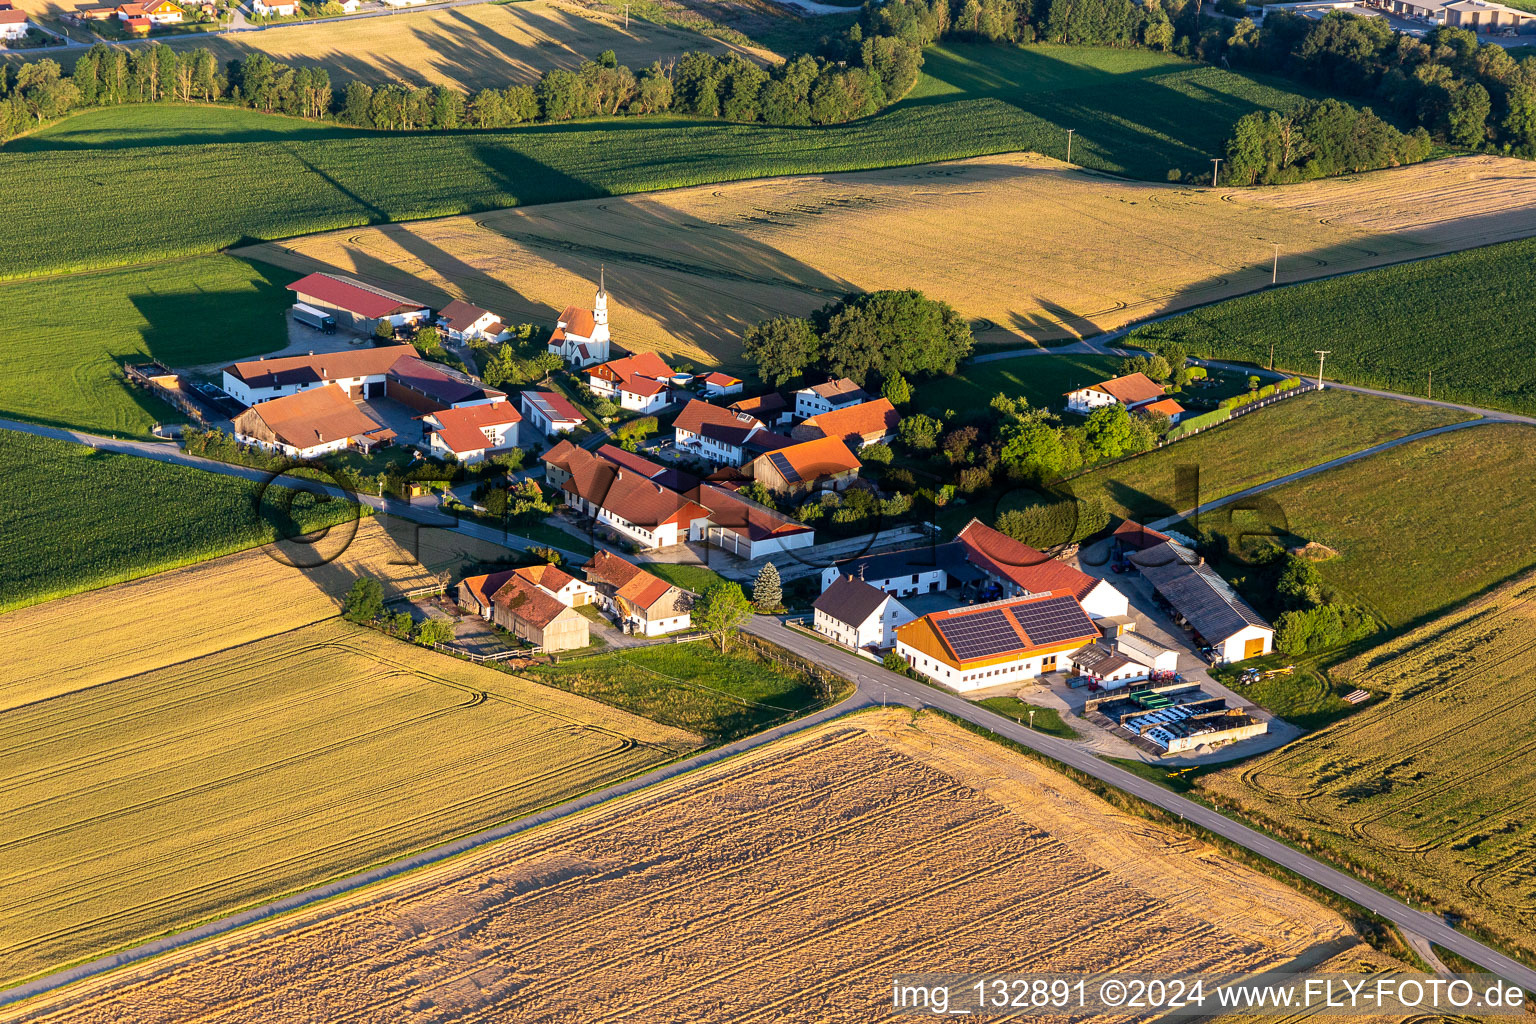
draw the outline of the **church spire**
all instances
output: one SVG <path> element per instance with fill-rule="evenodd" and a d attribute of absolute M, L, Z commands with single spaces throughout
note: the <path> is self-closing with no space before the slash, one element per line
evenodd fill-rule
<path fill-rule="evenodd" d="M 600 267 L 600 277 L 599 288 L 596 294 L 593 312 L 594 324 L 601 326 L 606 326 L 608 321 L 607 302 L 607 295 L 605 287 L 605 267 Z"/>

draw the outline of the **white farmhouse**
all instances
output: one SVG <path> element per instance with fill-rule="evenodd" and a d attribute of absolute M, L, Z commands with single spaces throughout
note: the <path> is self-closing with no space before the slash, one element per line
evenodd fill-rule
<path fill-rule="evenodd" d="M 1164 395 L 1164 388 L 1142 373 L 1136 372 L 1067 392 L 1067 409 L 1085 415 L 1097 409 L 1121 404 L 1129 410 L 1161 399 Z"/>
<path fill-rule="evenodd" d="M 839 643 L 852 648 L 887 650 L 895 644 L 897 629 L 917 617 L 889 594 L 857 579 L 844 577 L 839 579 L 813 603 L 813 626 L 817 631 Z"/>

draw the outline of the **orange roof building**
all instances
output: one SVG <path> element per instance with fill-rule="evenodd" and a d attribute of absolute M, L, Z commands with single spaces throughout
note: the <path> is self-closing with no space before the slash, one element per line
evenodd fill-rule
<path fill-rule="evenodd" d="M 861 463 L 840 438 L 824 437 L 797 443 L 760 455 L 746 466 L 748 474 L 771 492 L 787 494 L 801 494 L 815 490 L 842 490 L 857 478 Z"/>
<path fill-rule="evenodd" d="M 1122 616 L 1129 612 L 1128 599 L 1106 580 L 1095 577 L 1061 560 L 1003 534 L 973 518 L 955 539 L 965 550 L 968 561 L 984 571 L 999 585 L 1005 596 L 1025 596 L 1044 593 L 1070 594 L 1096 618 Z"/>
<path fill-rule="evenodd" d="M 1070 411 L 1086 414 L 1096 409 L 1119 404 L 1130 409 L 1161 399 L 1165 393 L 1163 387 L 1142 373 L 1137 372 L 1111 379 L 1066 393 L 1068 398 L 1067 407 Z"/>
<path fill-rule="evenodd" d="M 794 428 L 793 437 L 798 440 L 807 440 L 822 437 L 833 437 L 841 440 L 852 449 L 885 441 L 894 436 L 900 421 L 900 415 L 888 399 L 881 398 L 875 400 L 842 407 L 810 417 Z"/>
<path fill-rule="evenodd" d="M 1186 412 L 1185 408 L 1172 398 L 1165 398 L 1136 407 L 1136 411 L 1140 414 L 1147 416 L 1159 415 L 1168 417 L 1170 421 L 1176 423 Z"/>
<path fill-rule="evenodd" d="M 518 425 L 522 418 L 510 400 L 441 410 L 424 415 L 421 420 L 427 428 L 429 445 L 435 455 L 451 455 L 459 461 L 470 464 L 482 461 L 491 453 L 516 447 L 518 443 Z"/>
<path fill-rule="evenodd" d="M 594 587 L 597 604 L 616 618 L 625 631 L 651 636 L 689 628 L 693 595 L 626 560 L 605 550 L 598 550 L 584 568 L 588 583 Z"/>
<path fill-rule="evenodd" d="M 670 385 L 675 372 L 660 356 L 651 351 L 627 356 L 593 367 L 587 371 L 587 386 L 593 393 L 609 398 L 627 410 L 644 413 L 654 412 L 671 402 Z"/>
<path fill-rule="evenodd" d="M 254 405 L 235 417 L 232 424 L 234 434 L 240 441 L 300 459 L 309 459 L 347 448 L 356 438 L 363 448 L 394 435 L 362 411 L 340 386 L 331 384 Z"/>
<path fill-rule="evenodd" d="M 1100 631 L 1074 595 L 1047 593 L 936 612 L 897 628 L 895 652 L 913 669 L 940 684 L 961 692 L 1009 684 L 1074 667 L 1070 655 L 1099 638 Z"/>

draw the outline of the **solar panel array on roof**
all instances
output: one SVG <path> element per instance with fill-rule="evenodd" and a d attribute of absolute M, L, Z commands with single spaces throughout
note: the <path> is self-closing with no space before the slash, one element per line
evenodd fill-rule
<path fill-rule="evenodd" d="M 798 472 L 784 455 L 778 452 L 773 452 L 768 455 L 769 459 L 787 483 L 797 483 L 802 480 Z"/>
<path fill-rule="evenodd" d="M 1058 597 L 1013 606 L 1010 610 L 1018 623 L 1035 646 L 1044 646 L 1090 635 L 1096 631 L 1077 601 L 1070 597 Z"/>
<path fill-rule="evenodd" d="M 1020 640 L 1004 609 L 998 608 L 949 619 L 941 619 L 934 623 L 958 659 L 965 660 L 983 658 L 1019 649 Z"/>

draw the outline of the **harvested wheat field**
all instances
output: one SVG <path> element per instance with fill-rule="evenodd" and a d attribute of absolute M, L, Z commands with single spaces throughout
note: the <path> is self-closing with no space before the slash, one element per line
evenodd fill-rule
<path fill-rule="evenodd" d="M 1279 280 L 1292 282 L 1536 234 L 1536 165 L 1497 156 L 1458 158 L 1342 179 L 1274 188 L 1209 190 L 1109 178 L 1026 153 L 962 161 L 868 172 L 758 180 L 321 234 L 239 250 L 241 254 L 303 272 L 332 266 L 441 305 L 449 296 L 468 299 L 515 321 L 551 322 L 570 303 L 590 303 L 599 267 L 606 266 L 615 339 L 627 346 L 741 368 L 740 335 L 748 325 L 775 315 L 807 313 L 852 290 L 918 287 L 977 321 L 982 345 L 1048 341 L 1111 329 L 1145 317 L 1258 289 L 1269 284 L 1274 241 L 1282 242 Z"/>
<path fill-rule="evenodd" d="M 337 619 L 4 713 L 0 722 L 0 980 L 13 980 L 263 900 L 559 802 L 699 746 L 697 738 L 580 698 L 430 652 Z"/>
<path fill-rule="evenodd" d="M 1271 879 L 1242 868 L 1202 844 L 1115 810 L 1061 775 L 940 719 L 893 711 L 868 713 L 817 728 L 503 843 L 316 908 L 0 1013 L 0 1020 L 264 1022 L 276 1019 L 361 1022 L 604 1021 L 871 1021 L 888 1016 L 891 972 L 912 970 L 1107 969 L 1236 971 L 1320 962 L 1357 943 L 1342 919 Z"/>
<path fill-rule="evenodd" d="M 271 547 L 258 548 L 0 615 L 0 646 L 12 653 L 0 685 L 0 711 L 204 655 L 336 616 L 343 597 L 359 573 L 376 577 L 391 595 L 433 583 L 438 577 L 391 537 L 377 517 L 356 520 L 356 534 L 335 559 L 316 568 L 300 570 L 275 558 Z M 314 546 L 324 554 L 351 536 L 352 524 L 345 524 Z"/>
<path fill-rule="evenodd" d="M 779 59 L 772 53 L 729 44 L 688 30 L 632 19 L 626 29 L 622 16 L 604 14 L 564 0 L 533 0 L 515 3 L 491 3 L 313 25 L 274 26 L 257 33 L 189 38 L 177 48 L 208 47 L 222 63 L 259 51 L 280 62 L 327 67 L 335 79 L 416 84 L 444 84 L 464 91 L 536 82 L 543 73 L 556 67 L 572 70 L 606 50 L 614 50 L 618 61 L 639 70 L 657 60 L 672 60 L 688 50 L 741 53 L 765 63 Z"/>
<path fill-rule="evenodd" d="M 1235 806 L 1358 867 L 1363 876 L 1389 878 L 1423 902 L 1455 914 L 1518 954 L 1536 951 L 1536 719 L 1536 577 L 1527 576 L 1335 668 L 1334 674 L 1377 694 L 1371 707 L 1281 750 L 1201 778 L 1200 784 L 1224 804 Z"/>

